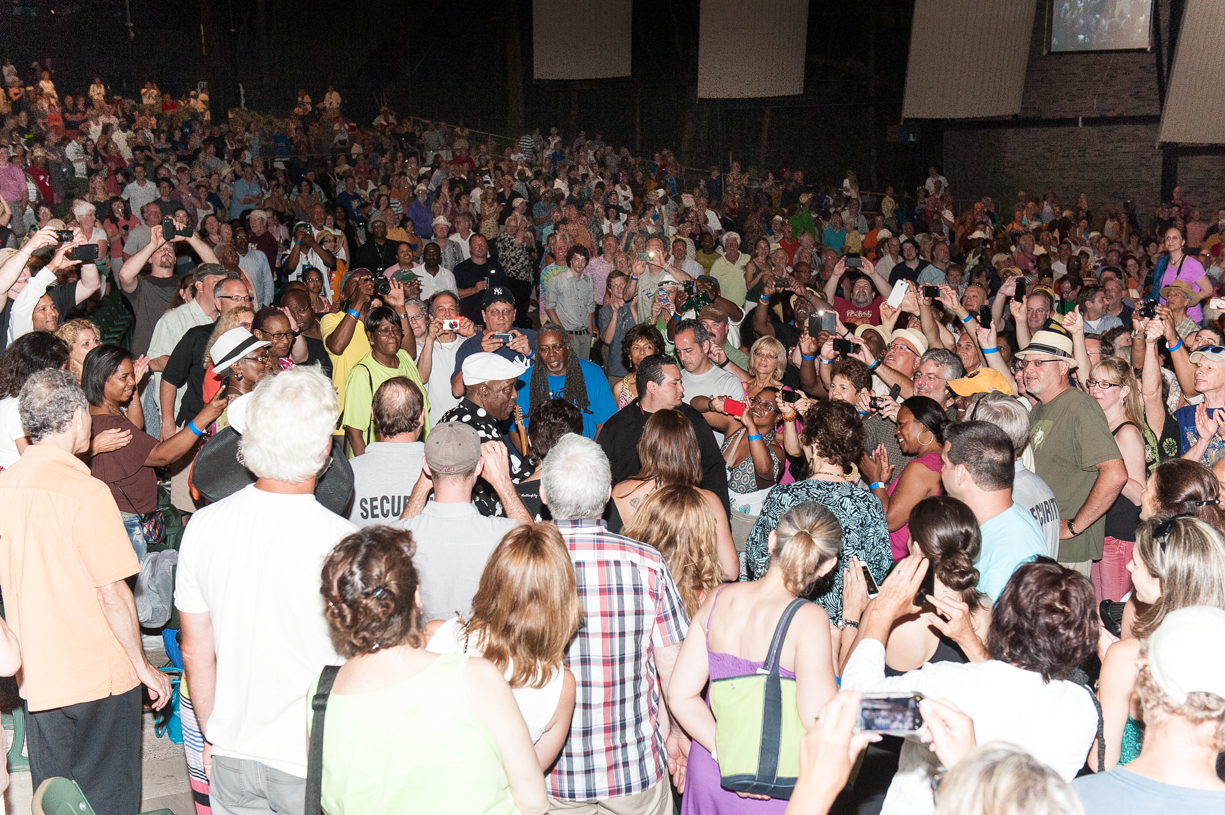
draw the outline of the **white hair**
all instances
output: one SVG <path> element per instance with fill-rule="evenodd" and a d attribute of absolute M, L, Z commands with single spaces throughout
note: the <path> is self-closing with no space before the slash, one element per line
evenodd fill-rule
<path fill-rule="evenodd" d="M 94 204 L 82 199 L 78 199 L 73 203 L 72 210 L 74 216 L 79 219 L 85 215 L 97 212 Z"/>
<path fill-rule="evenodd" d="M 720 241 L 723 246 L 730 240 L 734 239 L 738 243 L 742 242 L 739 234 L 733 231 L 729 231 L 724 233 Z"/>
<path fill-rule="evenodd" d="M 301 366 L 261 380 L 252 394 L 246 413 L 246 427 L 240 447 L 245 466 L 259 478 L 268 478 L 289 483 L 300 483 L 316 477 L 322 470 L 329 456 L 328 444 L 334 429 L 338 412 L 336 392 L 331 380 L 323 375 L 316 366 Z"/>
<path fill-rule="evenodd" d="M 600 518 L 608 501 L 611 484 L 611 473 L 608 458 L 595 441 L 573 433 L 567 433 L 561 437 L 545 457 L 541 472 L 541 491 L 554 519 L 563 521 Z"/>
<path fill-rule="evenodd" d="M 976 747 L 947 773 L 939 788 L 935 811 L 939 815 L 1083 815 L 1084 810 L 1078 797 L 1069 784 L 1053 770 L 1019 747 L 1005 742 L 997 741 Z"/>

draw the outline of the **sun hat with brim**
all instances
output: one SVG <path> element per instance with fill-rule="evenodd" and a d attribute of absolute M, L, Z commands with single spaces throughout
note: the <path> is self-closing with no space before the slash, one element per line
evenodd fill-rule
<path fill-rule="evenodd" d="M 225 333 L 215 341 L 210 353 L 214 363 L 213 369 L 215 374 L 220 374 L 226 371 L 236 362 L 252 351 L 270 345 L 267 341 L 258 340 L 250 331 L 241 327 L 237 327 Z"/>
<path fill-rule="evenodd" d="M 887 229 L 880 229 L 877 233 L 877 241 L 887 239 L 894 237 L 891 231 Z"/>
<path fill-rule="evenodd" d="M 969 239 L 973 240 L 984 239 L 989 239 L 989 236 L 985 232 L 981 230 L 977 230 L 970 235 Z"/>
<path fill-rule="evenodd" d="M 1189 282 L 1182 280 L 1175 280 L 1173 283 L 1160 289 L 1160 294 L 1162 298 L 1168 298 L 1170 294 L 1176 291 L 1180 292 L 1189 298 L 1189 307 L 1198 304 L 1202 297 L 1201 293 L 1197 292 Z"/>
<path fill-rule="evenodd" d="M 928 350 L 928 343 L 925 337 L 912 329 L 904 328 L 894 330 L 888 340 L 891 343 L 896 340 L 904 340 L 913 347 L 920 356 Z"/>
<path fill-rule="evenodd" d="M 855 328 L 854 333 L 856 337 L 862 338 L 865 333 L 869 331 L 874 331 L 887 343 L 889 338 L 888 331 L 881 326 L 865 323 Z"/>
<path fill-rule="evenodd" d="M 1011 395 L 1013 394 L 1013 386 L 1008 377 L 993 368 L 981 367 L 963 377 L 948 381 L 947 385 L 953 392 L 960 396 L 970 396 L 976 394 L 996 391 Z"/>
<path fill-rule="evenodd" d="M 493 381 L 499 381 L 516 379 L 527 370 L 528 366 L 510 360 L 496 353 L 486 352 L 479 352 L 471 355 L 464 360 L 461 367 L 464 384 L 468 386 Z"/>
<path fill-rule="evenodd" d="M 1190 363 L 1195 364 L 1203 361 L 1217 363 L 1225 362 L 1225 347 L 1219 346 L 1205 346 L 1190 354 Z"/>
<path fill-rule="evenodd" d="M 1075 369 L 1078 365 L 1074 357 L 1073 343 L 1071 338 L 1066 334 L 1052 330 L 1043 329 L 1035 332 L 1029 344 L 1024 348 L 1016 352 L 1014 356 L 1022 358 L 1033 355 L 1042 354 L 1058 357 L 1062 361 L 1067 362 L 1070 368 Z"/>
<path fill-rule="evenodd" d="M 1149 672 L 1156 684 L 1177 705 L 1185 704 L 1191 692 L 1209 693 L 1225 699 L 1225 650 L 1219 647 L 1225 640 L 1225 610 L 1206 606 L 1192 606 L 1179 609 L 1167 614 L 1157 629 L 1149 638 L 1147 652 Z"/>
<path fill-rule="evenodd" d="M 1006 253 L 998 253 L 992 257 L 991 263 L 993 266 L 997 264 L 1002 261 L 1013 261 L 1013 256 Z"/>

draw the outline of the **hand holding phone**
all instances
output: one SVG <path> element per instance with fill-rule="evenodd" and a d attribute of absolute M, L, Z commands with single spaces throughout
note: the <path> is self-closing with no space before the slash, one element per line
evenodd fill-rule
<path fill-rule="evenodd" d="M 740 401 L 729 399 L 724 399 L 724 403 L 723 412 L 729 415 L 737 417 L 743 416 L 745 409 L 745 403 Z"/>
<path fill-rule="evenodd" d="M 864 692 L 857 712 L 855 730 L 859 732 L 869 732 L 903 736 L 920 730 L 925 725 L 919 707 L 924 697 L 920 693 L 902 694 L 892 694 L 885 692 Z"/>

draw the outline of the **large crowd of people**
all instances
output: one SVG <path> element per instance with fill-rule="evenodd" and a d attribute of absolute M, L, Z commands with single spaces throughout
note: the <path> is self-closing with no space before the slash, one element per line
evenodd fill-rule
<path fill-rule="evenodd" d="M 955 207 L 949 183 L 933 166 L 921 187 L 868 193 L 849 170 L 841 183 L 810 183 L 799 169 L 686 171 L 668 149 L 639 157 L 594 135 L 531 131 L 497 151 L 464 128 L 381 115 L 367 128 L 348 123 L 334 87 L 317 107 L 303 90 L 287 119 L 209 113 L 206 92 L 178 102 L 149 83 L 137 101 L 112 98 L 102 81 L 62 101 L 49 72 L 28 86 L 9 62 L 0 146 L 0 590 L 0 669 L 19 673 L 33 780 L 75 778 L 99 814 L 133 815 L 140 799 L 140 708 L 170 703 L 170 679 L 147 659 L 141 636 L 168 625 L 146 619 L 171 517 L 184 520 L 172 598 L 184 671 L 176 702 L 197 812 L 260 813 L 330 812 L 709 813 L 1124 813 L 1225 811 L 1220 755 L 1225 739 L 1225 301 L 1215 296 L 1225 264 L 1225 211 L 1175 195 L 1150 213 L 1048 194 Z"/>

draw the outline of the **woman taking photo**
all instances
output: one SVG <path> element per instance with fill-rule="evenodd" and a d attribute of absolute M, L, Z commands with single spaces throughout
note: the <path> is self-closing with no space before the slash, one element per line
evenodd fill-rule
<path fill-rule="evenodd" d="M 739 562 L 722 502 L 713 492 L 700 487 L 702 472 L 696 434 L 689 419 L 677 411 L 666 409 L 653 413 L 647 421 L 638 445 L 641 469 L 637 475 L 614 485 L 611 492 L 609 531 L 618 532 L 633 521 L 636 513 L 651 493 L 666 485 L 681 484 L 697 488 L 715 515 L 717 526 L 715 545 L 723 577 L 730 579 L 739 574 Z"/>
<path fill-rule="evenodd" d="M 692 618 L 708 591 L 724 582 L 714 546 L 717 526 L 715 517 L 709 504 L 698 489 L 687 485 L 675 484 L 659 488 L 645 500 L 630 523 L 621 531 L 624 536 L 648 544 L 661 552 L 677 587 L 687 614 Z M 725 575 L 724 580 L 734 580 L 736 575 Z"/>
<path fill-rule="evenodd" d="M 852 556 L 867 566 L 878 584 L 885 577 L 891 562 L 888 531 L 884 512 L 878 499 L 853 484 L 858 480 L 855 468 L 864 451 L 864 432 L 855 408 L 844 402 L 818 402 L 805 413 L 800 441 L 810 464 L 810 476 L 805 480 L 774 487 L 763 504 L 760 515 L 749 536 L 746 548 L 747 574 L 751 580 L 763 577 L 771 563 L 768 546 L 769 534 L 784 513 L 797 504 L 811 501 L 828 508 L 838 520 L 843 532 L 843 562 L 805 596 L 816 601 L 825 609 L 834 625 L 842 623 L 842 569 Z"/>
<path fill-rule="evenodd" d="M 437 654 L 463 654 L 488 660 L 504 674 L 525 722 L 542 772 L 547 771 L 555 761 L 569 733 L 576 692 L 574 675 L 564 666 L 568 647 L 582 620 L 582 609 L 578 599 L 575 573 L 564 541 L 553 523 L 520 526 L 506 535 L 490 554 L 474 597 L 472 618 L 431 622 L 425 630 L 429 640 L 425 650 Z"/>
<path fill-rule="evenodd" d="M 783 470 L 785 459 L 782 443 L 775 437 L 780 418 L 777 387 L 762 389 L 741 405 L 739 415 L 728 414 L 728 399 L 717 397 L 708 401 L 711 412 L 704 413 L 704 417 L 713 430 L 724 435 L 724 441 L 721 449 L 727 469 L 729 491 L 741 495 L 748 495 L 761 490 L 767 490 L 777 484 Z"/>
<path fill-rule="evenodd" d="M 909 554 L 927 558 L 934 576 L 932 598 L 916 612 L 899 618 L 890 632 L 885 651 L 886 674 L 894 675 L 917 669 L 928 663 L 982 661 L 989 658 L 984 646 L 991 617 L 990 601 L 976 589 L 980 574 L 974 565 L 981 552 L 982 543 L 979 523 L 973 512 L 962 501 L 946 496 L 925 499 L 917 504 L 909 519 Z M 844 574 L 843 614 L 847 621 L 859 622 L 871 602 L 859 562 L 852 559 Z M 839 664 L 843 669 L 859 640 L 858 636 L 844 638 Z"/>
<path fill-rule="evenodd" d="M 407 812 L 486 813 L 543 815 L 549 808 L 543 776 L 526 725 L 509 685 L 494 661 L 459 653 L 438 655 L 426 651 L 417 571 L 411 561 L 415 548 L 411 533 L 385 526 L 369 526 L 343 539 L 326 558 L 322 571 L 321 592 L 334 642 L 346 661 L 337 674 L 327 703 L 322 752 L 323 775 L 322 808 L 331 815 L 377 815 Z M 307 694 L 312 700 L 317 690 L 317 680 Z M 307 711 L 308 730 L 313 724 L 313 712 Z"/>
<path fill-rule="evenodd" d="M 148 360 L 138 363 L 128 351 L 113 345 L 102 345 L 93 349 L 85 359 L 81 382 L 92 419 L 91 437 L 95 437 L 108 430 L 130 433 L 130 442 L 120 449 L 96 454 L 90 459 L 91 474 L 109 486 L 118 506 L 136 554 L 143 560 L 147 548 L 141 528 L 141 516 L 157 509 L 158 500 L 156 468 L 168 465 L 183 458 L 194 446 L 205 429 L 220 417 L 228 402 L 224 395 L 213 398 L 189 424 L 164 442 L 142 431 L 143 418 L 139 399 L 133 399 L 137 384 L 148 368 Z"/>
<path fill-rule="evenodd" d="M 640 323 L 626 330 L 622 338 L 621 349 L 623 365 L 628 372 L 626 376 L 612 386 L 613 396 L 619 410 L 638 398 L 638 394 L 635 373 L 638 364 L 646 357 L 665 353 L 665 343 L 661 332 L 652 324 Z"/>
<path fill-rule="evenodd" d="M 864 479 L 870 483 L 869 489 L 880 501 L 887 519 L 893 560 L 900 560 L 907 555 L 908 536 L 907 523 L 911 511 L 918 502 L 926 498 L 943 494 L 941 477 L 944 430 L 950 421 L 937 402 L 925 396 L 913 396 L 903 402 L 898 412 L 895 435 L 902 453 L 914 457 L 905 467 L 896 481 L 891 481 L 895 466 L 889 463 L 888 454 L 882 443 L 869 455 L 865 455 L 861 463 Z"/>
<path fill-rule="evenodd" d="M 692 738 L 681 815 L 716 813 L 783 812 L 788 802 L 778 799 L 745 799 L 721 786 L 719 764 L 713 756 L 719 724 L 702 695 L 709 681 L 762 671 L 775 628 L 791 603 L 808 592 L 811 586 L 836 567 L 843 535 L 841 526 L 830 511 L 816 503 L 804 502 L 785 512 L 768 535 L 769 567 L 760 581 L 730 583 L 709 594 L 693 617 L 667 690 L 668 705 L 677 721 Z M 837 693 L 832 661 L 829 617 L 820 606 L 806 602 L 794 615 L 779 653 L 780 675 L 795 682 L 797 714 L 805 729 L 811 728 L 824 704 Z"/>
<path fill-rule="evenodd" d="M 1134 588 L 1132 599 L 1138 603 L 1138 609 L 1128 637 L 1110 645 L 1103 659 L 1098 691 L 1102 711 L 1105 769 L 1127 764 L 1138 756 L 1143 742 L 1143 717 L 1136 692 L 1136 685 L 1141 641 L 1151 635 L 1170 611 L 1191 606 L 1208 606 L 1225 609 L 1225 538 L 1214 528 L 1194 517 L 1175 515 L 1167 520 L 1153 519 L 1139 524 L 1133 555 L 1128 567 Z M 1097 754 L 1094 750 L 1089 757 L 1091 766 L 1096 765 Z"/>

